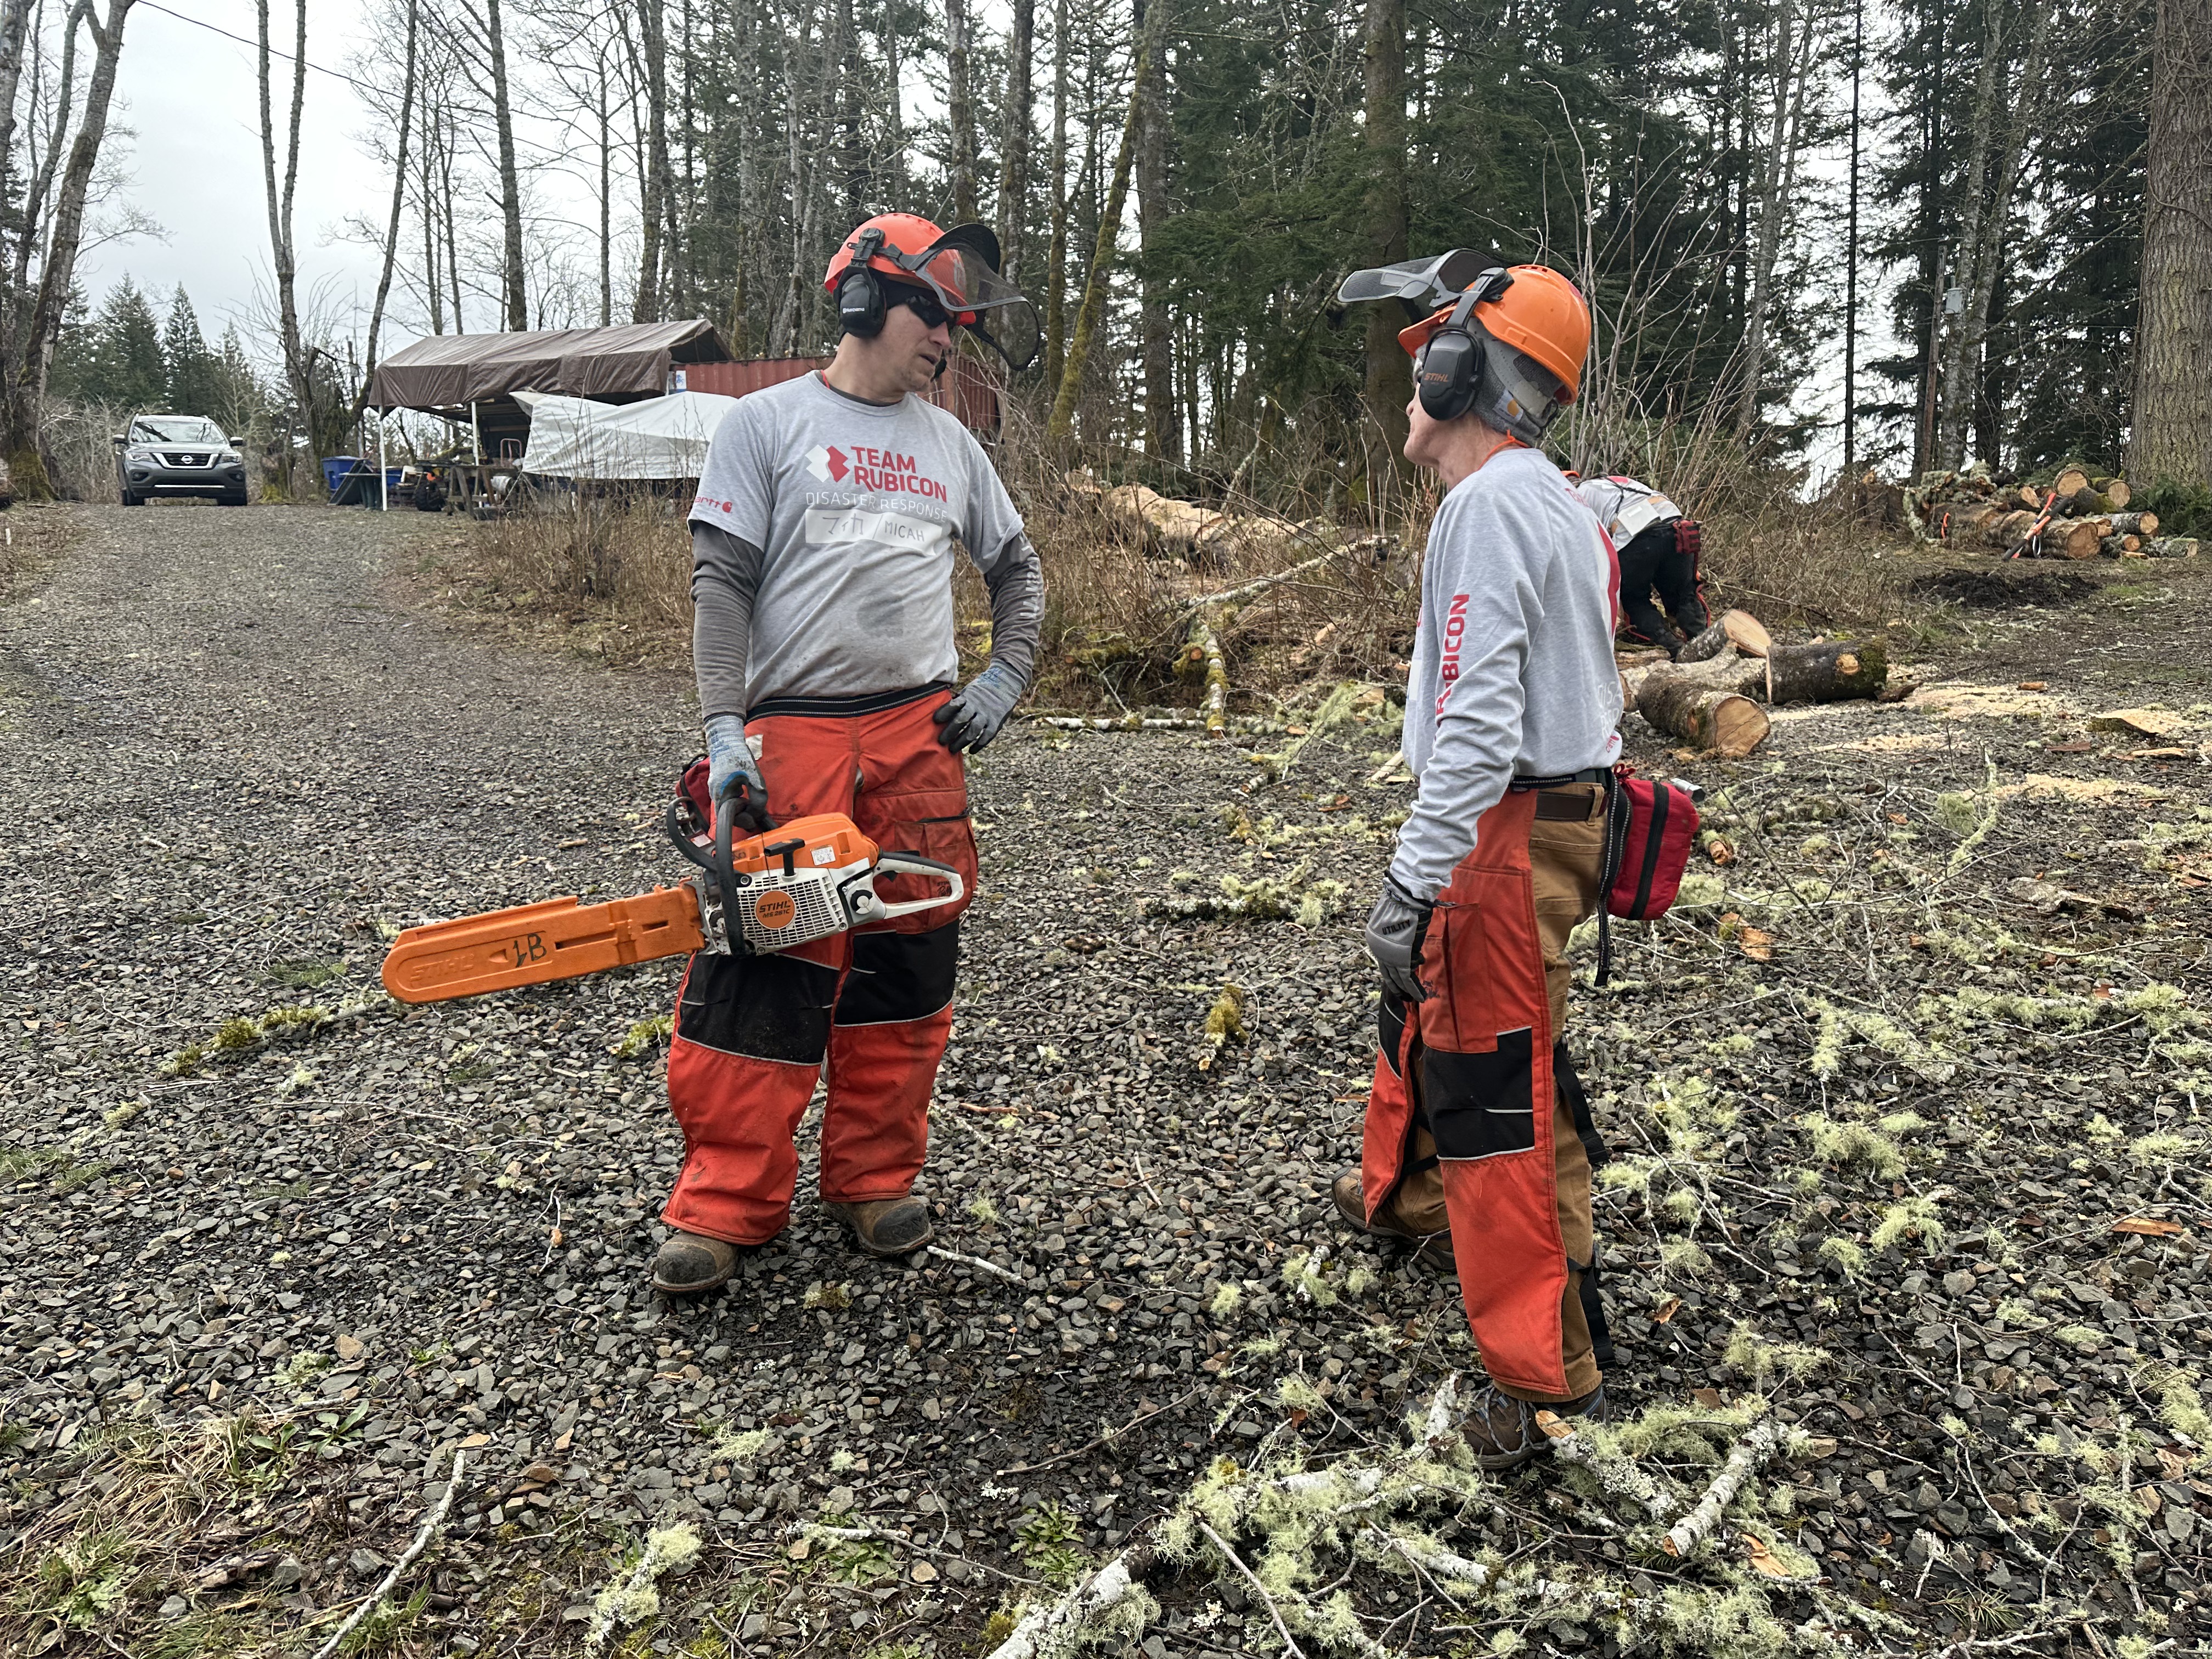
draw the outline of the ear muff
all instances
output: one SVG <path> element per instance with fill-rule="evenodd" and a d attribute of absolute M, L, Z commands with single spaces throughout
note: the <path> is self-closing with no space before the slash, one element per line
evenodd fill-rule
<path fill-rule="evenodd" d="M 885 320 L 885 301 L 881 283 L 873 271 L 864 265 L 851 266 L 840 276 L 836 296 L 839 324 L 843 332 L 871 338 L 881 334 Z"/>
<path fill-rule="evenodd" d="M 1460 296 L 1449 319 L 1425 342 L 1413 369 L 1421 408 L 1433 419 L 1443 422 L 1456 419 L 1474 407 L 1487 362 L 1483 337 L 1468 323 L 1474 304 L 1482 296 L 1480 285 Z"/>

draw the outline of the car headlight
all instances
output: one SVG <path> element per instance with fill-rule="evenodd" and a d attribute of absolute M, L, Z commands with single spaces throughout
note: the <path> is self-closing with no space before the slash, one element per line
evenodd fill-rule
<path fill-rule="evenodd" d="M 216 458 L 219 462 L 224 464 L 239 464 L 242 459 L 239 453 L 230 450 L 225 450 L 219 453 Z"/>
<path fill-rule="evenodd" d="M 132 447 L 126 452 L 126 460 L 137 464 L 152 464 L 157 459 L 155 452 L 148 447 Z"/>

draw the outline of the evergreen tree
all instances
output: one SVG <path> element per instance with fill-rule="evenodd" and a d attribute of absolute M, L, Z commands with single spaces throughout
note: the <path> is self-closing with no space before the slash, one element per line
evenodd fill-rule
<path fill-rule="evenodd" d="M 216 349 L 210 355 L 208 371 L 210 390 L 207 408 L 191 411 L 204 413 L 222 425 L 228 434 L 242 437 L 268 424 L 268 395 L 240 339 L 234 325 L 228 325 Z"/>
<path fill-rule="evenodd" d="M 167 398 L 167 379 L 159 321 L 151 306 L 126 275 L 111 291 L 91 325 L 80 384 L 81 394 L 89 399 L 143 410 L 158 408 Z"/>
<path fill-rule="evenodd" d="M 213 415 L 219 393 L 216 380 L 216 361 L 205 343 L 192 306 L 181 283 L 175 291 L 161 345 L 166 374 L 167 403 L 170 410 L 181 414 Z"/>

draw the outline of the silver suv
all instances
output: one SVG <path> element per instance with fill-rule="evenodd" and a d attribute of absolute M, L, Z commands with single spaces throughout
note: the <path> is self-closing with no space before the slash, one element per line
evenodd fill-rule
<path fill-rule="evenodd" d="M 204 417 L 173 415 L 142 415 L 133 417 L 125 433 L 115 437 L 118 491 L 123 506 L 137 507 L 156 496 L 206 496 L 225 506 L 246 506 L 249 501 L 242 458 L 235 441 L 227 437 L 219 426 Z"/>

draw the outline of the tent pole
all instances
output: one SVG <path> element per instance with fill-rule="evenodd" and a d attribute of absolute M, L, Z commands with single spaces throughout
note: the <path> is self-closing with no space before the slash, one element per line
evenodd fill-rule
<path fill-rule="evenodd" d="M 388 473 L 386 468 L 386 458 L 384 411 L 380 410 L 378 423 L 378 470 L 380 483 L 380 511 L 388 514 L 390 506 Z"/>

